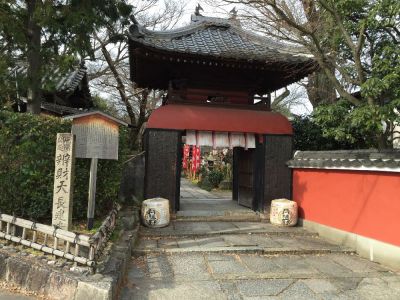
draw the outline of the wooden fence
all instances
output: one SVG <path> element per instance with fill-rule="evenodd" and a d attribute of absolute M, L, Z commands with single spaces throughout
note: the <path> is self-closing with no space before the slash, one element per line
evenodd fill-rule
<path fill-rule="evenodd" d="M 99 257 L 115 227 L 117 214 L 120 208 L 119 204 L 114 204 L 113 208 L 96 233 L 91 236 L 76 233 L 60 229 L 54 226 L 45 225 L 9 215 L 0 213 L 0 238 L 1 238 L 50 254 L 84 265 L 91 267 L 95 267 L 96 261 Z"/>

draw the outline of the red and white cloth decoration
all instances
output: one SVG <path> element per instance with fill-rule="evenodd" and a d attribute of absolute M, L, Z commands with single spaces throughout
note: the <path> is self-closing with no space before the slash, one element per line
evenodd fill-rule
<path fill-rule="evenodd" d="M 247 133 L 236 133 L 220 132 L 202 131 L 186 130 L 186 144 L 196 146 L 209 146 L 215 148 L 227 148 L 242 147 L 246 149 L 255 148 L 255 134 Z"/>
<path fill-rule="evenodd" d="M 192 172 L 195 174 L 200 167 L 201 161 L 201 152 L 200 147 L 194 146 L 192 148 Z"/>
<path fill-rule="evenodd" d="M 187 169 L 188 167 L 188 161 L 189 157 L 190 147 L 189 145 L 185 144 L 183 150 L 183 156 L 182 167 L 183 169 Z"/>

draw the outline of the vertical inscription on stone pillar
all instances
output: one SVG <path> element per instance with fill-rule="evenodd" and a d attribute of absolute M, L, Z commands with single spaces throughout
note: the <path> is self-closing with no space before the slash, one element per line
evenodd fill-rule
<path fill-rule="evenodd" d="M 58 133 L 56 143 L 55 166 L 54 183 L 53 200 L 52 221 L 52 225 L 55 225 L 60 228 L 66 230 L 70 230 L 72 219 L 72 209 L 74 165 L 74 135 L 71 133 Z"/>

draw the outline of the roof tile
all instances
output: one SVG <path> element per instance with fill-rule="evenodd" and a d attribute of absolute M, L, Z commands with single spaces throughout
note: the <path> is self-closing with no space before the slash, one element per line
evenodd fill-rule
<path fill-rule="evenodd" d="M 297 151 L 294 156 L 294 158 L 287 163 L 290 168 L 316 168 L 335 169 L 339 168 L 344 169 L 383 169 L 390 171 L 400 172 L 400 150 L 386 150 L 382 151 L 374 150 L 340 150 L 336 151 Z"/>
<path fill-rule="evenodd" d="M 254 60 L 268 62 L 302 63 L 307 62 L 313 63 L 311 56 L 305 49 L 278 42 L 274 40 L 258 35 L 244 31 L 236 20 L 224 19 L 196 16 L 190 25 L 178 29 L 161 32 L 147 30 L 137 24 L 132 25 L 129 31 L 129 38 L 133 41 L 146 46 L 162 50 L 199 54 L 210 56 L 237 59 Z"/>

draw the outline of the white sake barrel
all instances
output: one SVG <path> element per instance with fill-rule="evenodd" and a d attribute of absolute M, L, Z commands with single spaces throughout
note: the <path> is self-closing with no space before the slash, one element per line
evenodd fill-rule
<path fill-rule="evenodd" d="M 293 226 L 297 224 L 298 216 L 298 207 L 296 202 L 286 199 L 275 199 L 277 200 L 272 200 L 271 204 L 270 219 L 271 224 L 283 226 Z"/>
<path fill-rule="evenodd" d="M 170 221 L 169 204 L 169 200 L 162 198 L 151 198 L 153 199 L 143 200 L 142 205 L 141 214 L 144 225 L 148 227 L 164 227 L 168 225 Z"/>

